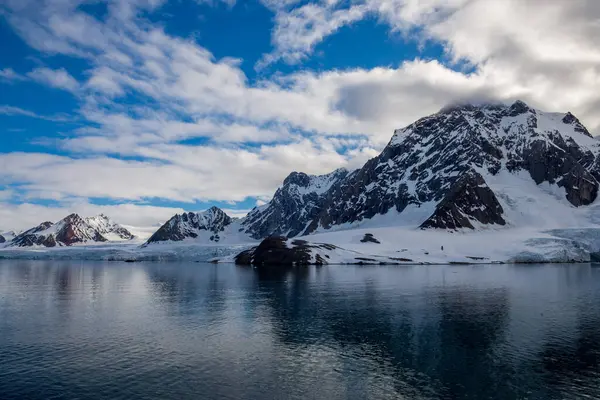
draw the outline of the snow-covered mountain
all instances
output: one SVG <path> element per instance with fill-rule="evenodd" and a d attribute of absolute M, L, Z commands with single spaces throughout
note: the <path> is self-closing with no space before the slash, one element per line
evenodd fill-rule
<path fill-rule="evenodd" d="M 188 238 L 199 238 L 211 242 L 220 242 L 222 234 L 226 227 L 230 226 L 234 220 L 230 217 L 218 207 L 212 207 L 205 211 L 197 213 L 190 212 L 176 215 L 160 227 L 148 240 L 145 244 L 170 241 L 181 241 Z"/>
<path fill-rule="evenodd" d="M 329 174 L 318 176 L 297 172 L 293 172 L 284 180 L 283 184 L 275 193 L 272 199 L 268 204 L 254 209 L 244 218 L 242 225 L 245 231 L 254 238 L 258 239 L 273 235 L 280 235 L 292 237 L 312 232 L 315 228 L 314 224 L 322 213 L 333 188 L 340 184 L 350 174 L 344 169 L 339 169 Z"/>
<path fill-rule="evenodd" d="M 103 214 L 97 215 L 99 216 L 85 218 L 85 222 L 107 239 L 112 241 L 119 240 L 130 240 L 135 238 L 135 236 L 125 228 L 113 221 L 107 216 Z"/>
<path fill-rule="evenodd" d="M 45 222 L 18 235 L 8 244 L 13 247 L 45 246 L 43 247 L 68 246 L 83 243 L 90 243 L 106 242 L 114 236 L 124 239 L 125 238 L 134 238 L 128 231 L 119 225 L 114 223 L 104 216 L 95 217 L 83 219 L 78 214 L 72 214 L 56 223 L 49 222 Z"/>
<path fill-rule="evenodd" d="M 380 155 L 370 160 L 361 168 L 350 173 L 341 169 L 325 176 L 311 176 L 295 172 L 288 176 L 269 204 L 254 209 L 241 223 L 248 234 L 257 239 L 273 234 L 290 236 L 303 235 L 342 226 L 350 226 L 386 214 L 400 224 L 408 223 L 425 228 L 457 229 L 488 225 L 504 225 L 518 222 L 507 219 L 507 208 L 520 208 L 515 199 L 500 193 L 492 186 L 521 185 L 526 172 L 531 183 L 539 186 L 539 196 L 545 196 L 548 188 L 560 191 L 569 204 L 577 207 L 591 204 L 597 198 L 600 175 L 600 144 L 572 114 L 549 113 L 533 109 L 520 100 L 511 105 L 488 104 L 479 106 L 461 105 L 445 108 L 406 127 L 395 131 L 392 139 Z"/>

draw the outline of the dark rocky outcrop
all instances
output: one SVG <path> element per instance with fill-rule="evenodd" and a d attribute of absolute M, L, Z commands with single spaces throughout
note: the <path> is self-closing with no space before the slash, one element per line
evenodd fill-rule
<path fill-rule="evenodd" d="M 0 243 L 5 243 L 6 241 L 7 240 L 3 237 L 5 236 L 0 235 Z"/>
<path fill-rule="evenodd" d="M 494 193 L 487 185 L 481 175 L 475 171 L 471 171 L 458 180 L 444 198 L 437 206 L 435 211 L 426 221 L 422 223 L 421 228 L 434 228 L 449 229 L 453 230 L 463 228 L 467 228 L 474 229 L 473 222 L 476 221 L 482 224 L 492 224 L 505 225 L 506 223 L 502 216 L 503 210 Z"/>
<path fill-rule="evenodd" d="M 287 237 L 278 236 L 265 238 L 258 246 L 242 252 L 235 257 L 235 263 L 239 265 L 272 266 L 312 265 L 310 264 L 321 265 L 327 264 L 327 256 L 318 254 L 318 250 L 334 250 L 336 246 L 325 244 L 312 244 L 302 240 L 294 240 L 289 243 Z M 312 254 L 317 251 L 313 260 Z"/>
<path fill-rule="evenodd" d="M 362 243 L 373 243 L 380 244 L 380 241 L 373 236 L 373 234 L 369 233 L 365 233 L 362 239 L 361 240 Z"/>

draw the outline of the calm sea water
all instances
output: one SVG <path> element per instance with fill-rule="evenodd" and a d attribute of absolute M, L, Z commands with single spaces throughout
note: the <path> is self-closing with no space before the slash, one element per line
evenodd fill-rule
<path fill-rule="evenodd" d="M 75 263 L 31 261 L 0 261 L 0 399 L 463 399 L 569 399 L 600 398 L 600 269 L 587 265 L 364 267 L 338 266 L 261 271 L 229 265 L 176 264 Z"/>

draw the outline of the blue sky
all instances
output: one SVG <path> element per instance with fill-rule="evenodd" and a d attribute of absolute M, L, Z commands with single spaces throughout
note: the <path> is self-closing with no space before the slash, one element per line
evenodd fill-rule
<path fill-rule="evenodd" d="M 568 8 L 562 1 L 473 0 L 419 0 L 307 1 L 283 0 L 240 1 L 162 0 L 6 0 L 0 4 L 0 206 L 0 229 L 22 229 L 47 219 L 54 220 L 71 211 L 89 214 L 104 212 L 129 225 L 155 225 L 181 210 L 201 210 L 215 204 L 238 216 L 268 200 L 282 180 L 294 169 L 320 175 L 340 167 L 357 168 L 383 148 L 395 130 L 452 102 L 482 98 L 509 101 L 520 98 L 542 109 L 575 112 L 593 133 L 600 127 L 600 50 L 591 38 L 597 37 L 600 9 L 592 1 L 574 0 Z"/>

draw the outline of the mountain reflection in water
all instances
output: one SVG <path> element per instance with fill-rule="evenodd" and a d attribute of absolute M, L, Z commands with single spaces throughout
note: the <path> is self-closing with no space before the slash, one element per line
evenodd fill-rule
<path fill-rule="evenodd" d="M 14 261 L 0 261 L 0 398 L 175 399 L 193 398 L 280 399 L 379 399 L 383 398 L 440 399 L 538 399 L 600 397 L 600 270 L 587 265 L 353 267 L 349 266 L 257 269 L 213 264 L 121 264 Z"/>

